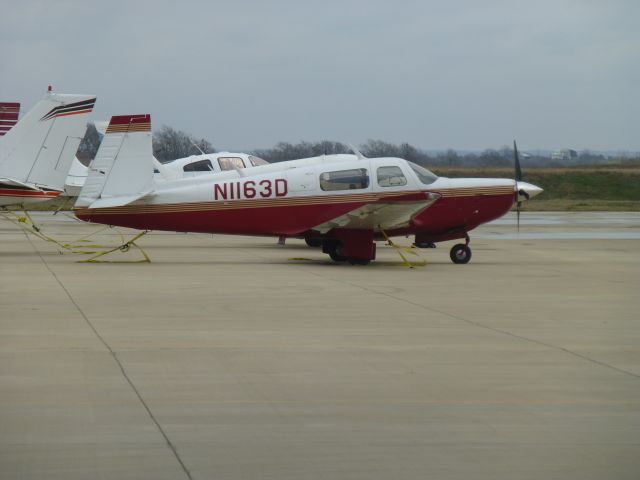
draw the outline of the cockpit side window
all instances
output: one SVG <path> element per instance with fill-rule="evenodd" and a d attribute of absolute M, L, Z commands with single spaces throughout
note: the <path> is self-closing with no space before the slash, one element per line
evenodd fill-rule
<path fill-rule="evenodd" d="M 337 171 L 321 173 L 320 178 L 320 185 L 322 190 L 327 191 L 362 189 L 368 188 L 369 184 L 369 178 L 367 170 L 368 169 L 363 168 L 359 169 L 354 169 Z"/>
<path fill-rule="evenodd" d="M 419 179 L 423 184 L 428 185 L 436 181 L 438 178 L 437 176 L 425 168 L 411 162 L 407 162 L 411 169 L 415 172 Z"/>
<path fill-rule="evenodd" d="M 403 186 L 407 184 L 407 180 L 399 166 L 382 166 L 377 169 L 377 177 L 378 185 L 382 187 L 388 187 Z"/>
<path fill-rule="evenodd" d="M 183 172 L 206 172 L 213 171 L 213 165 L 209 159 L 202 160 L 190 163 L 183 166 Z"/>
<path fill-rule="evenodd" d="M 218 162 L 222 171 L 227 171 L 236 169 L 242 169 L 246 167 L 242 159 L 238 157 L 219 157 Z"/>

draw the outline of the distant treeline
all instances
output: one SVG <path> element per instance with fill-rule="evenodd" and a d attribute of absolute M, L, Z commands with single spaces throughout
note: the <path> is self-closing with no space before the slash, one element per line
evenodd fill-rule
<path fill-rule="evenodd" d="M 368 157 L 398 157 L 421 165 L 435 167 L 511 167 L 514 163 L 514 152 L 512 147 L 505 146 L 497 150 L 493 149 L 487 149 L 480 153 L 458 152 L 452 149 L 435 153 L 428 153 L 407 143 L 394 144 L 378 140 L 369 140 L 364 144 L 357 146 L 361 153 Z M 272 163 L 282 161 L 328 154 L 347 153 L 353 153 L 348 145 L 338 142 L 325 140 L 318 142 L 302 142 L 295 144 L 281 142 L 269 149 L 261 149 L 250 152 Z M 554 159 L 549 156 L 529 154 L 525 152 L 520 152 L 520 159 L 523 166 L 534 167 L 563 167 L 583 165 L 591 165 L 612 163 L 617 164 L 640 165 L 640 156 L 619 155 L 609 156 L 583 151 L 567 158 L 561 159 Z"/>
<path fill-rule="evenodd" d="M 427 167 L 511 167 L 514 161 L 513 148 L 506 146 L 496 150 L 488 149 L 480 153 L 458 152 L 452 149 L 437 153 L 427 152 L 407 143 L 394 144 L 379 140 L 369 140 L 357 148 L 367 157 L 399 157 Z M 168 126 L 163 126 L 153 134 L 153 149 L 155 157 L 164 162 L 200 153 L 215 153 L 215 148 L 206 139 L 198 139 L 187 133 Z M 272 163 L 276 162 L 330 154 L 353 153 L 348 145 L 340 142 L 326 140 L 315 142 L 301 142 L 294 144 L 281 141 L 271 148 L 246 152 L 260 157 Z M 566 158 L 561 159 L 521 152 L 521 164 L 528 167 L 563 167 L 604 164 L 640 165 L 640 154 L 607 156 L 586 151 L 574 152 Z M 87 131 L 78 151 L 77 157 L 86 163 L 95 157 L 101 139 L 93 124 L 89 124 Z"/>

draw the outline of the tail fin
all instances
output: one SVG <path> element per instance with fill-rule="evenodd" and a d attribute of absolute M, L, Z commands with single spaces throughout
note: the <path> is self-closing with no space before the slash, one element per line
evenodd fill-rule
<path fill-rule="evenodd" d="M 20 109 L 20 103 L 10 102 L 0 102 L 0 137 L 3 136 L 17 123 L 19 115 Z"/>
<path fill-rule="evenodd" d="M 128 115 L 112 117 L 98 151 L 89 168 L 88 176 L 76 203 L 76 207 L 102 208 L 125 205 L 149 193 L 153 184 L 153 167 L 151 121 L 150 114 L 144 115 Z"/>
<path fill-rule="evenodd" d="M 154 156 L 153 159 L 154 168 L 156 169 L 163 179 L 167 180 L 171 180 L 175 179 L 180 178 L 180 174 L 171 170 L 167 168 L 159 161 Z M 106 134 L 106 130 L 108 126 L 109 122 L 101 121 L 94 121 L 94 125 L 99 134 L 103 136 Z"/>
<path fill-rule="evenodd" d="M 57 190 L 63 190 L 64 182 L 75 154 L 86 129 L 87 120 L 86 115 L 92 111 L 96 98 L 91 95 L 70 95 L 49 93 L 16 124 L 4 137 L 0 145 L 0 177 Z"/>

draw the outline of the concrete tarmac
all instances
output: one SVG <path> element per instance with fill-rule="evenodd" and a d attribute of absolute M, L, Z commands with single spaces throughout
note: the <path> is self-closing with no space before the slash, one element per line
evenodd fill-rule
<path fill-rule="evenodd" d="M 139 240 L 153 263 L 78 263 L 87 255 L 59 254 L 55 245 L 27 235 L 0 218 L 0 478 L 5 479 L 466 479 L 640 479 L 640 297 L 639 214 L 526 214 L 520 238 L 514 235 L 513 215 L 472 232 L 473 257 L 469 265 L 453 265 L 449 259 L 450 243 L 420 252 L 428 265 L 408 270 L 393 249 L 378 243 L 378 261 L 364 267 L 334 264 L 323 254 L 294 239 L 279 247 L 274 239 L 156 232 Z M 36 216 L 47 233 L 67 242 L 103 228 L 48 214 Z M 117 245 L 120 237 L 114 230 L 102 230 L 87 243 Z M 110 259 L 139 259 L 135 248 Z"/>

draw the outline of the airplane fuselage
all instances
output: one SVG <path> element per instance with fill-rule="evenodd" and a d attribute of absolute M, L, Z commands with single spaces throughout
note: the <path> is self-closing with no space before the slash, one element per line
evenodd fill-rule
<path fill-rule="evenodd" d="M 376 158 L 307 165 L 295 161 L 256 167 L 246 176 L 234 171 L 157 183 L 149 196 L 128 205 L 109 208 L 76 208 L 76 215 L 83 220 L 138 229 L 252 235 L 315 237 L 331 235 L 332 221 L 373 203 L 421 201 L 430 193 L 434 201 L 403 223 L 374 225 L 371 220 L 347 219 L 348 224 L 336 224 L 335 228 L 372 229 L 376 238 L 381 237 L 380 226 L 390 235 L 416 234 L 419 238 L 434 242 L 464 237 L 466 233 L 479 225 L 504 215 L 511 207 L 516 197 L 515 181 L 505 179 L 451 179 L 435 176 L 425 185 L 404 159 Z M 381 180 L 380 172 L 397 172 L 396 185 L 388 183 L 388 176 Z M 331 183 L 323 180 L 334 174 L 343 175 L 338 182 Z M 361 178 L 356 175 L 351 179 L 341 172 L 362 172 Z"/>

